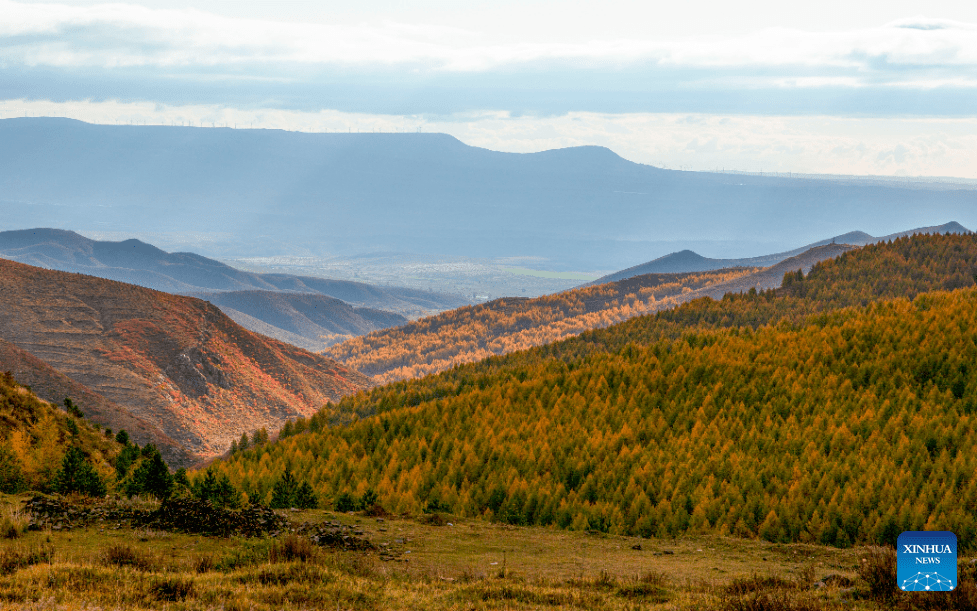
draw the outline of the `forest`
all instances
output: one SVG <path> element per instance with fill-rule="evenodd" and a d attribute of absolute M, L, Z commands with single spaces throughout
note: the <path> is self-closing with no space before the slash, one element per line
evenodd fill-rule
<path fill-rule="evenodd" d="M 968 542 L 977 534 L 977 436 L 974 432 L 977 295 L 977 239 L 973 236 L 916 236 L 862 248 L 816 266 L 808 275 L 790 272 L 779 290 L 700 300 L 553 344 L 458 367 L 438 375 L 393 384 L 347 398 L 283 429 L 278 442 L 241 450 L 212 467 L 255 500 L 267 499 L 286 468 L 304 478 L 324 503 L 368 497 L 390 512 L 444 511 L 509 523 L 649 536 L 724 533 L 781 542 L 816 542 L 844 547 L 864 542 L 890 542 L 901 530 L 949 529 Z"/>
<path fill-rule="evenodd" d="M 732 268 L 714 271 L 676 274 L 649 274 L 616 282 L 583 287 L 532 299 L 520 298 L 503 298 L 484 304 L 455 309 L 402 326 L 378 331 L 351 339 L 329 349 L 324 353 L 382 383 L 412 378 L 442 371 L 456 365 L 555 342 L 595 328 L 603 328 L 639 315 L 675 306 L 676 297 L 700 288 L 744 276 L 757 270 L 753 268 Z"/>

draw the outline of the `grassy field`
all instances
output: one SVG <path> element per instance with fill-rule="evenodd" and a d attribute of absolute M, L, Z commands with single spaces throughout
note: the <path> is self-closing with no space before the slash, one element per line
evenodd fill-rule
<path fill-rule="evenodd" d="M 427 611 L 473 609 L 592 609 L 618 611 L 646 609 L 797 610 L 915 608 L 971 608 L 954 599 L 916 598 L 884 599 L 869 567 L 881 557 L 876 549 L 856 548 L 845 550 L 807 545 L 776 545 L 757 541 L 707 536 L 665 540 L 618 537 L 536 528 L 521 528 L 442 516 L 379 518 L 317 510 L 286 512 L 293 522 L 338 522 L 356 526 L 379 551 L 351 552 L 317 547 L 298 535 L 250 539 L 209 537 L 103 524 L 69 530 L 25 531 L 26 519 L 20 508 L 26 496 L 0 496 L 0 608 L 85 610 L 116 609 L 327 609 L 331 610 L 410 609 Z M 970 602 L 974 590 L 961 587 Z"/>

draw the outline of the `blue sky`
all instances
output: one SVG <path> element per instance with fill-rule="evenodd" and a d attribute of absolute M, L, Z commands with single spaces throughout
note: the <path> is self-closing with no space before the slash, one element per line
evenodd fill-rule
<path fill-rule="evenodd" d="M 601 144 L 634 161 L 669 167 L 898 175 L 977 176 L 977 2 L 845 2 L 827 0 L 798 7 L 782 2 L 705 3 L 496 1 L 492 2 L 245 2 L 164 0 L 107 4 L 79 0 L 57 3 L 0 0 L 0 117 L 59 114 L 97 122 L 221 124 L 317 131 L 442 131 L 478 146 L 520 152 L 584 144 Z"/>

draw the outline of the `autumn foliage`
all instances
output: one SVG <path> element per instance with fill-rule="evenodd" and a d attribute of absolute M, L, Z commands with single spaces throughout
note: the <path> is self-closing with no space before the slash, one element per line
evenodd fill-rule
<path fill-rule="evenodd" d="M 460 308 L 416 321 L 404 326 L 382 330 L 354 338 L 331 348 L 324 353 L 382 383 L 417 377 L 442 371 L 456 365 L 555 342 L 592 329 L 603 328 L 639 315 L 675 306 L 679 301 L 677 297 L 703 287 L 741 277 L 753 272 L 755 268 L 735 268 L 716 271 L 678 274 L 651 274 L 610 283 L 574 289 L 533 299 L 519 298 L 503 298 L 484 304 Z"/>
<path fill-rule="evenodd" d="M 973 541 L 977 531 L 977 434 L 974 427 L 977 408 L 977 291 L 972 287 L 977 269 L 977 237 L 930 235 L 862 248 L 790 279 L 783 289 L 696 302 L 543 347 L 491 359 L 418 380 L 393 384 L 351 397 L 298 424 L 280 442 L 240 453 L 217 466 L 253 498 L 265 498 L 286 466 L 305 475 L 323 501 L 374 490 L 387 510 L 419 512 L 434 500 L 454 513 L 508 522 L 657 536 L 709 532 L 845 546 L 861 542 L 891 543 L 902 530 L 943 529 L 955 531 L 962 542 Z M 351 412 L 359 417 L 333 428 L 326 425 Z"/>

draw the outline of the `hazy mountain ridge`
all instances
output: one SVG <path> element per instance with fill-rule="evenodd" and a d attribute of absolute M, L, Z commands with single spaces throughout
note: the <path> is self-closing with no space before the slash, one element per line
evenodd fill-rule
<path fill-rule="evenodd" d="M 317 293 L 289 293 L 266 291 L 229 291 L 220 293 L 188 293 L 220 307 L 225 313 L 229 310 L 245 314 L 272 327 L 303 338 L 321 346 L 321 350 L 339 341 L 380 329 L 407 324 L 407 319 L 401 315 L 369 308 L 354 308 L 343 301 Z"/>
<path fill-rule="evenodd" d="M 304 347 L 321 350 L 342 339 L 386 327 L 404 324 L 407 319 L 401 313 L 413 316 L 458 307 L 469 303 L 459 297 L 399 287 L 378 287 L 357 282 L 280 274 L 262 274 L 243 271 L 194 253 L 169 253 L 135 239 L 116 242 L 91 240 L 71 231 L 52 229 L 34 229 L 0 232 L 0 256 L 26 264 L 63 271 L 90 275 L 173 293 L 196 296 L 250 316 L 241 323 L 255 331 L 285 341 L 296 336 L 304 338 Z M 265 324 L 251 324 L 252 318 Z"/>
<path fill-rule="evenodd" d="M 975 190 L 917 191 L 906 185 L 858 185 L 837 181 L 666 170 L 630 162 L 601 147 L 579 147 L 526 154 L 504 153 L 469 146 L 442 134 L 311 134 L 264 130 L 241 130 L 154 126 L 104 126 L 63 119 L 8 119 L 0 121 L 0 188 L 7 203 L 0 205 L 10 228 L 52 224 L 84 231 L 136 231 L 149 226 L 160 232 L 192 232 L 233 236 L 209 243 L 204 255 L 240 256 L 391 251 L 482 257 L 539 256 L 563 270 L 619 269 L 665 242 L 762 242 L 775 235 L 781 243 L 837 234 L 852 226 L 918 226 L 934 215 L 972 223 L 977 196 Z"/>
<path fill-rule="evenodd" d="M 686 250 L 669 254 L 651 261 L 628 268 L 602 277 L 590 284 L 599 284 L 623 279 L 647 273 L 677 273 L 712 270 L 737 267 L 765 267 L 775 265 L 791 257 L 799 255 L 816 247 L 835 243 L 859 246 L 898 238 L 915 234 L 971 233 L 971 231 L 954 220 L 943 225 L 923 227 L 895 233 L 880 237 L 875 237 L 861 231 L 853 231 L 785 252 L 755 257 L 732 259 L 715 259 L 704 257 L 690 250 Z"/>
<path fill-rule="evenodd" d="M 204 457 L 222 452 L 242 433 L 263 426 L 276 429 L 288 418 L 310 413 L 326 402 L 371 385 L 369 379 L 321 356 L 252 333 L 240 327 L 212 305 L 198 299 L 164 293 L 89 276 L 42 269 L 0 259 L 0 308 L 6 313 L 0 320 L 0 336 L 82 385 L 129 410 L 133 416 L 162 431 L 192 454 Z"/>

